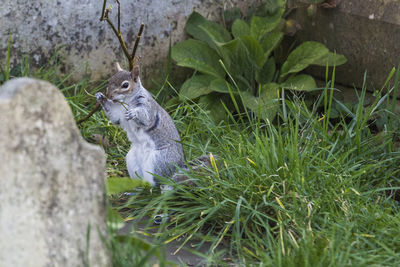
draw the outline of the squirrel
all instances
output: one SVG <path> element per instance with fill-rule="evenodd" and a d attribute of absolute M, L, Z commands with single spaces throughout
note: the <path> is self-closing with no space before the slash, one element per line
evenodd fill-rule
<path fill-rule="evenodd" d="M 99 92 L 95 95 L 98 102 L 102 107 L 105 113 L 112 123 L 120 126 L 126 131 L 128 138 L 132 145 L 126 157 L 126 163 L 130 178 L 142 178 L 153 186 L 158 184 L 155 175 L 166 177 L 173 177 L 176 171 L 176 167 L 185 168 L 183 149 L 180 141 L 180 137 L 176 127 L 169 114 L 160 106 L 146 89 L 142 85 L 139 76 L 139 68 L 136 66 L 129 72 L 122 69 L 118 63 L 116 63 L 117 71 L 109 80 L 106 90 L 106 94 Z"/>

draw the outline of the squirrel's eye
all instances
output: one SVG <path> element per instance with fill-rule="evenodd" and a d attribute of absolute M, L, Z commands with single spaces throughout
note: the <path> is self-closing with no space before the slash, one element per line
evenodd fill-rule
<path fill-rule="evenodd" d="M 126 81 L 121 84 L 121 88 L 125 89 L 129 87 L 129 82 Z"/>

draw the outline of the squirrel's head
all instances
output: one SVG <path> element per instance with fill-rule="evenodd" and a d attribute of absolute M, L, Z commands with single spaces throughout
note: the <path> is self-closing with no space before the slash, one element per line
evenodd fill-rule
<path fill-rule="evenodd" d="M 118 63 L 116 63 L 117 72 L 109 79 L 108 85 L 106 91 L 106 95 L 109 99 L 117 101 L 123 101 L 126 97 L 135 93 L 140 89 L 141 85 L 139 74 L 139 67 L 135 66 L 131 72 L 126 71 L 122 69 Z"/>

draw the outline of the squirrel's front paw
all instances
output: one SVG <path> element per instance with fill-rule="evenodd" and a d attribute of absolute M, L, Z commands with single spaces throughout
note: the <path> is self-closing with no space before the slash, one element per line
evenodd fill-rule
<path fill-rule="evenodd" d="M 130 109 L 126 111 L 125 116 L 127 120 L 131 120 L 135 118 L 136 118 L 136 111 L 134 109 Z"/>
<path fill-rule="evenodd" d="M 104 102 L 102 101 L 106 100 L 106 98 L 103 93 L 99 92 L 98 91 L 95 95 L 96 98 L 98 102 Z"/>

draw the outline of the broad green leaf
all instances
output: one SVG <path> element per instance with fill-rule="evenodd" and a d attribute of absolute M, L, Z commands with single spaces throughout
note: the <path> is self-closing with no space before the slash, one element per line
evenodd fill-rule
<path fill-rule="evenodd" d="M 214 68 L 207 64 L 202 61 L 195 59 L 191 58 L 187 58 L 177 62 L 177 65 L 184 67 L 188 67 L 197 70 L 202 73 L 212 75 L 216 77 L 222 77 L 223 75 L 223 69 L 221 68 L 217 68 L 215 65 L 215 68 Z"/>
<path fill-rule="evenodd" d="M 218 44 L 228 42 L 232 40 L 230 34 L 228 38 L 223 37 L 221 36 L 219 31 L 216 28 L 212 27 L 206 23 L 199 26 L 199 28 L 203 30 L 209 37 L 211 41 L 207 41 L 207 42 L 212 48 L 216 49 Z"/>
<path fill-rule="evenodd" d="M 226 67 L 230 70 L 231 67 L 234 63 L 236 59 L 237 55 L 237 51 L 239 40 L 237 39 L 225 43 L 221 43 L 217 44 L 219 53 L 221 56 Z"/>
<path fill-rule="evenodd" d="M 275 74 L 276 68 L 275 60 L 272 56 L 271 58 L 269 58 L 263 66 L 257 73 L 256 77 L 256 81 L 260 84 L 265 84 L 271 82 Z"/>
<path fill-rule="evenodd" d="M 267 33 L 272 31 L 279 23 L 280 19 L 280 15 L 276 15 L 272 17 L 263 17 L 253 16 L 250 23 L 250 31 L 252 36 L 257 40 L 261 40 Z"/>
<path fill-rule="evenodd" d="M 264 51 L 264 54 L 265 58 L 268 58 L 270 54 L 277 46 L 281 41 L 283 38 L 283 33 L 281 32 L 271 32 L 262 40 L 261 45 Z"/>
<path fill-rule="evenodd" d="M 299 91 L 310 91 L 316 88 L 317 86 L 315 81 L 313 77 L 309 75 L 304 74 L 300 74 L 300 75 L 291 76 L 283 83 L 281 85 L 282 88 L 294 90 Z"/>
<path fill-rule="evenodd" d="M 231 53 L 231 54 L 235 54 L 236 52 L 237 47 L 238 45 L 238 41 L 239 43 L 238 39 L 234 39 L 234 40 L 224 43 L 220 43 L 219 46 L 225 49 Z"/>
<path fill-rule="evenodd" d="M 296 73 L 301 71 L 328 54 L 329 50 L 323 44 L 316 42 L 308 41 L 310 42 L 305 42 L 298 47 L 290 53 L 287 59 L 284 63 L 281 69 L 281 77 L 285 77 L 288 73 Z"/>
<path fill-rule="evenodd" d="M 223 14 L 224 16 L 224 21 L 228 24 L 232 23 L 233 22 L 237 19 L 238 19 L 242 16 L 240 8 L 236 7 L 234 7 L 232 8 L 226 9 Z"/>
<path fill-rule="evenodd" d="M 260 93 L 259 91 L 260 96 L 267 95 L 271 99 L 277 99 L 279 96 L 280 86 L 276 83 L 270 83 L 263 85 L 260 89 Z"/>
<path fill-rule="evenodd" d="M 251 19 L 250 24 L 250 31 L 252 36 L 258 41 L 260 41 L 267 33 L 272 31 L 279 23 L 283 14 L 284 10 L 284 5 L 280 6 L 280 4 L 275 7 L 274 12 L 273 14 L 270 14 L 266 16 L 258 16 L 254 15 Z"/>
<path fill-rule="evenodd" d="M 115 209 L 109 208 L 107 210 L 107 225 L 112 229 L 117 230 L 122 228 L 125 224 L 125 222 L 121 215 Z"/>
<path fill-rule="evenodd" d="M 186 23 L 185 30 L 196 39 L 203 41 L 210 45 L 210 47 L 215 48 L 215 42 L 219 42 L 223 43 L 231 40 L 231 37 L 228 31 L 223 27 L 217 23 L 208 20 L 198 13 L 194 11 L 189 17 Z"/>
<path fill-rule="evenodd" d="M 237 56 L 235 63 L 235 65 L 231 68 L 235 67 L 238 73 L 235 78 L 239 78 L 244 80 L 241 82 L 248 83 L 254 79 L 255 70 L 259 68 L 253 58 L 249 55 L 249 53 L 248 49 L 242 40 L 239 40 L 236 56 Z"/>
<path fill-rule="evenodd" d="M 243 105 L 248 108 L 252 111 L 258 116 L 266 120 L 272 121 L 275 117 L 277 113 L 279 107 L 278 96 L 279 89 L 279 85 L 275 83 L 269 83 L 262 86 L 260 91 L 259 96 L 254 96 L 248 91 L 242 92 L 241 94 Z"/>
<path fill-rule="evenodd" d="M 270 16 L 276 13 L 280 9 L 284 8 L 286 0 L 267 0 L 265 1 L 261 1 L 263 2 L 261 5 L 257 7 L 255 15 L 263 17 L 268 16 Z"/>
<path fill-rule="evenodd" d="M 188 67 L 195 69 L 203 73 L 212 75 L 218 77 L 224 77 L 225 72 L 218 61 L 220 58 L 218 54 L 204 42 L 191 39 L 184 41 L 179 43 L 172 47 L 171 56 L 176 61 L 179 66 Z"/>
<path fill-rule="evenodd" d="M 240 75 L 237 75 L 233 77 L 233 78 L 235 82 L 236 86 L 231 84 L 231 89 L 233 93 L 237 93 L 239 89 L 239 91 L 243 91 L 252 90 L 253 87 L 252 86 L 248 80 L 244 76 Z"/>
<path fill-rule="evenodd" d="M 232 65 L 230 69 L 235 75 L 236 76 L 245 76 L 253 71 L 255 65 L 251 60 L 248 54 L 249 54 L 245 45 L 241 40 L 238 40 L 238 42 L 237 49 L 235 54 L 235 58 Z"/>
<path fill-rule="evenodd" d="M 231 89 L 234 93 L 236 90 L 233 90 L 230 84 L 226 81 L 222 79 L 213 79 L 215 80 L 211 81 L 210 87 L 212 91 L 213 91 L 221 93 L 229 93 L 229 87 L 231 87 Z"/>
<path fill-rule="evenodd" d="M 264 62 L 264 53 L 262 48 L 258 41 L 251 36 L 247 35 L 248 36 L 242 36 L 240 39 L 245 46 L 248 52 L 249 59 L 253 62 L 259 67 L 261 67 Z"/>
<path fill-rule="evenodd" d="M 201 104 L 207 112 L 210 117 L 211 117 L 213 121 L 217 123 L 221 121 L 225 118 L 226 114 L 226 112 L 221 102 L 221 98 L 214 94 L 208 94 L 210 95 L 205 95 L 201 96 L 199 100 L 199 104 Z"/>
<path fill-rule="evenodd" d="M 210 75 L 196 75 L 186 80 L 182 86 L 180 90 L 180 96 L 184 99 L 189 99 L 191 100 L 196 98 L 200 96 L 208 94 L 213 91 L 210 86 L 211 81 L 216 78 Z"/>
<path fill-rule="evenodd" d="M 148 183 L 138 179 L 124 178 L 108 178 L 106 181 L 106 187 L 107 195 L 118 194 L 120 193 L 132 191 L 134 188 L 144 186 L 148 184 Z"/>
<path fill-rule="evenodd" d="M 333 52 L 329 52 L 329 53 L 317 60 L 313 62 L 313 65 L 323 66 L 325 67 L 328 62 L 328 66 L 338 66 L 343 64 L 347 62 L 347 58 L 344 55 L 332 53 Z"/>
<path fill-rule="evenodd" d="M 240 19 L 236 19 L 233 24 L 232 27 L 232 33 L 235 38 L 238 38 L 244 35 L 250 35 L 250 28 L 248 24 L 244 21 Z"/>
<path fill-rule="evenodd" d="M 229 73 L 231 76 L 235 77 L 249 71 L 252 71 L 253 64 L 250 61 L 247 50 L 243 42 L 238 39 L 236 39 L 229 42 L 223 44 L 219 44 L 219 48 L 218 48 L 223 59 L 223 62 Z"/>

